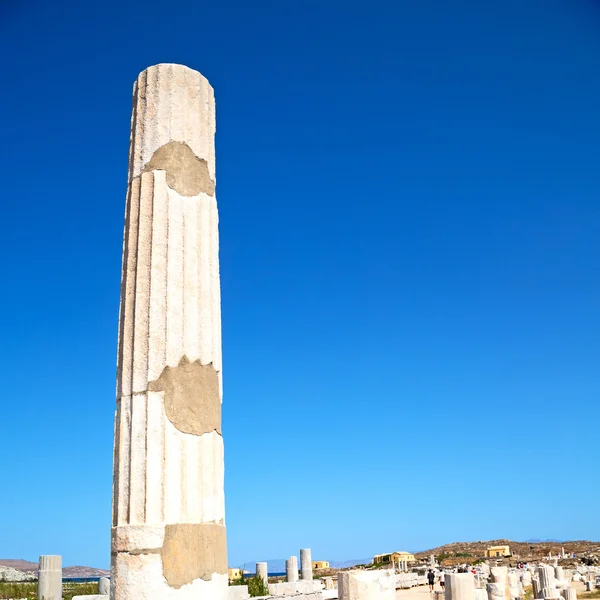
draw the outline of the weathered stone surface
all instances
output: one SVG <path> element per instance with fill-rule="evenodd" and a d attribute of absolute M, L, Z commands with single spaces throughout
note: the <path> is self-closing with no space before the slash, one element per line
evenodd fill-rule
<path fill-rule="evenodd" d="M 215 184 L 210 177 L 206 160 L 197 158 L 187 144 L 172 141 L 157 149 L 148 164 L 144 167 L 143 172 L 158 170 L 165 170 L 167 185 L 183 196 L 194 196 L 203 193 L 213 196 L 215 191 Z"/>
<path fill-rule="evenodd" d="M 515 571 L 509 571 L 507 575 L 509 596 L 512 599 L 516 598 L 520 596 L 519 577 Z"/>
<path fill-rule="evenodd" d="M 540 594 L 542 593 L 541 590 L 554 588 L 555 586 L 554 567 L 547 565 L 540 565 L 537 569 L 537 573 L 539 581 L 540 587 Z"/>
<path fill-rule="evenodd" d="M 62 557 L 59 555 L 44 555 L 39 557 L 38 588 L 38 600 L 62 600 Z"/>
<path fill-rule="evenodd" d="M 300 580 L 298 581 L 286 581 L 279 583 L 269 583 L 269 593 L 273 596 L 293 596 L 299 594 L 313 594 L 321 591 L 323 587 L 320 581 L 306 581 Z"/>
<path fill-rule="evenodd" d="M 338 596 L 339 600 L 395 600 L 396 596 L 395 585 L 395 579 L 393 571 L 388 570 L 366 571 L 357 571 L 342 571 L 338 572 Z"/>
<path fill-rule="evenodd" d="M 161 552 L 163 567 L 163 573 L 168 584 L 176 589 L 188 584 L 197 579 L 203 579 L 210 582 L 214 573 L 227 575 L 225 528 L 221 525 L 212 523 L 185 524 L 166 525 L 164 543 Z"/>
<path fill-rule="evenodd" d="M 103 577 L 99 579 L 98 585 L 98 589 L 99 595 L 109 595 L 110 593 L 110 579 L 106 577 Z"/>
<path fill-rule="evenodd" d="M 533 598 L 535 599 L 539 599 L 541 594 L 541 589 L 539 581 L 539 577 L 537 575 L 534 577 L 532 577 L 532 584 Z"/>
<path fill-rule="evenodd" d="M 142 71 L 134 87 L 120 310 L 115 431 L 111 581 L 111 600 L 184 600 L 202 598 L 226 600 L 228 594 L 224 514 L 224 476 L 221 428 L 222 371 L 219 262 L 218 257 L 218 213 L 214 194 L 215 172 L 214 142 L 215 122 L 213 90 L 202 75 L 182 65 L 160 64 Z"/>
<path fill-rule="evenodd" d="M 227 600 L 246 600 L 250 597 L 247 585 L 238 585 L 234 586 L 228 586 L 228 596 Z"/>
<path fill-rule="evenodd" d="M 73 600 L 108 600 L 109 596 L 107 595 L 101 594 L 97 594 L 99 595 L 83 595 L 73 596 Z"/>
<path fill-rule="evenodd" d="M 500 591 L 500 588 L 503 592 L 503 598 L 506 600 L 511 600 L 511 595 L 508 576 L 508 571 L 507 567 L 491 567 L 490 572 L 491 582 L 496 584 L 501 587 L 495 588 L 496 592 Z"/>
<path fill-rule="evenodd" d="M 324 577 L 323 579 L 324 589 L 327 590 L 331 590 L 335 589 L 335 586 L 332 577 Z"/>
<path fill-rule="evenodd" d="M 226 600 L 227 596 L 228 579 L 227 575 L 214 574 L 211 580 L 195 579 L 192 583 L 177 589 L 169 586 L 162 572 L 163 567 L 160 553 L 142 554 L 134 554 L 123 552 L 113 556 L 113 563 L 111 571 L 111 587 L 115 590 L 127 590 L 127 596 L 123 596 L 129 600 L 145 600 L 157 598 L 161 600 L 196 600 L 200 598 L 222 598 L 211 594 L 213 591 L 223 589 Z M 153 590 L 152 595 L 147 594 L 147 589 Z"/>
<path fill-rule="evenodd" d="M 563 588 L 561 591 L 561 596 L 566 600 L 577 600 L 577 594 L 575 589 L 570 587 L 566 587 L 568 588 Z"/>
<path fill-rule="evenodd" d="M 307 548 L 300 550 L 300 572 L 302 580 L 312 580 L 313 578 L 312 563 L 311 550 Z"/>
<path fill-rule="evenodd" d="M 505 587 L 503 583 L 497 583 L 494 582 L 486 584 L 486 589 L 488 597 L 488 600 L 505 600 L 506 595 Z"/>
<path fill-rule="evenodd" d="M 200 435 L 214 431 L 221 434 L 221 407 L 218 375 L 212 364 L 202 365 L 197 361 L 191 364 L 184 356 L 177 367 L 166 367 L 157 381 L 149 383 L 148 390 L 155 392 L 164 391 L 164 405 L 167 418 L 180 431 L 187 434 Z"/>
<path fill-rule="evenodd" d="M 561 597 L 558 591 L 555 587 L 552 587 L 548 588 L 542 588 L 541 593 L 541 597 L 545 599 L 552 599 L 559 598 Z"/>
<path fill-rule="evenodd" d="M 445 600 L 475 600 L 475 582 L 473 574 L 469 573 L 453 573 L 445 575 Z"/>

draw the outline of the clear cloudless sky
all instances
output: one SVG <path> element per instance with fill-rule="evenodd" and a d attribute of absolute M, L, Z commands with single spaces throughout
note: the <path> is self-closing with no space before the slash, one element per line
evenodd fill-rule
<path fill-rule="evenodd" d="M 599 539 L 600 287 L 600 3 L 587 0 L 417 0 L 155 1 L 3 0 L 0 5 L 2 150 L 1 155 L 0 361 L 2 366 L 0 556 L 36 560 L 39 554 L 60 553 L 66 564 L 109 565 L 113 426 L 118 307 L 132 84 L 141 70 L 159 62 L 181 62 L 202 72 L 215 88 L 217 103 L 217 194 L 220 217 L 225 392 L 226 504 L 230 564 L 287 556 L 308 545 L 317 559 L 344 560 L 396 549 L 420 550 L 451 541 L 508 538 Z"/>

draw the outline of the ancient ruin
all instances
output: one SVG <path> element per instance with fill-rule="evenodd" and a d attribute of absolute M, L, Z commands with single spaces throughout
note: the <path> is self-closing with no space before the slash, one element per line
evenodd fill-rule
<path fill-rule="evenodd" d="M 162 64 L 145 69 L 134 84 L 123 255 L 117 379 L 117 404 L 115 424 L 111 592 L 113 600 L 204 598 L 218 600 L 227 597 L 227 562 L 224 514 L 224 472 L 221 427 L 221 336 L 218 223 L 215 189 L 215 107 L 213 89 L 201 74 L 182 65 Z"/>

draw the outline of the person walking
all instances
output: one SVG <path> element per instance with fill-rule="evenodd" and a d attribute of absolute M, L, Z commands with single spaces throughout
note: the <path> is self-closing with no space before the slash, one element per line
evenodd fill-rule
<path fill-rule="evenodd" d="M 442 590 L 443 592 L 445 589 L 445 575 L 444 571 L 441 571 L 439 575 L 439 583 Z"/>
<path fill-rule="evenodd" d="M 434 571 L 430 569 L 427 574 L 427 578 L 429 586 L 429 591 L 432 592 L 434 591 L 435 576 Z"/>

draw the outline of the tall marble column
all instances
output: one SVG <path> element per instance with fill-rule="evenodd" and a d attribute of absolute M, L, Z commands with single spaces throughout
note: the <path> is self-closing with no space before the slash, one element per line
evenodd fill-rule
<path fill-rule="evenodd" d="M 134 85 L 121 288 L 115 430 L 111 582 L 112 600 L 179 600 L 194 599 L 221 600 L 227 597 L 227 565 L 224 514 L 224 471 L 221 414 L 222 393 L 220 291 L 218 251 L 218 216 L 215 195 L 215 109 L 213 89 L 203 75 L 182 65 L 160 64 L 142 71 Z"/>

